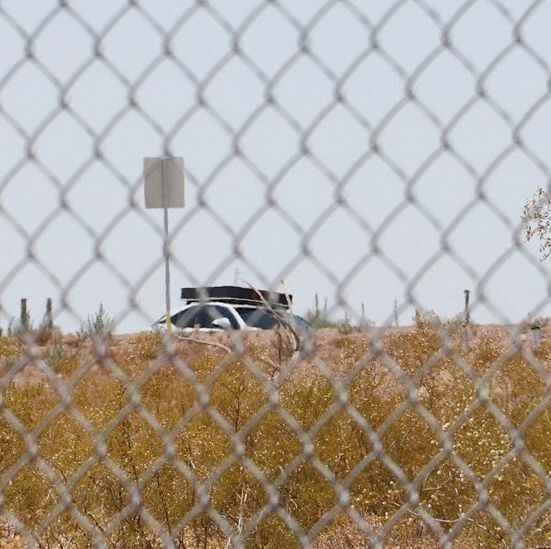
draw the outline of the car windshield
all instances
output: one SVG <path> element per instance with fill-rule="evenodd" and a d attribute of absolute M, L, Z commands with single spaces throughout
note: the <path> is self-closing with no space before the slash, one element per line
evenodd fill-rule
<path fill-rule="evenodd" d="M 223 318 L 228 319 L 233 329 L 238 329 L 239 325 L 236 319 L 232 313 L 228 308 L 218 305 L 195 305 L 187 308 L 171 316 L 172 324 L 179 328 L 199 328 L 222 329 L 212 322 L 218 319 Z"/>

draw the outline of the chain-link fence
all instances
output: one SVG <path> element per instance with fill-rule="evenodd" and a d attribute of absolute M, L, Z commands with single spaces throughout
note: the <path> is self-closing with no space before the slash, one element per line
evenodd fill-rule
<path fill-rule="evenodd" d="M 551 65 L 548 31 L 551 1 L 382 1 L 338 0 L 310 2 L 283 0 L 85 3 L 78 0 L 34 3 L 2 0 L 0 4 L 2 51 L 0 58 L 0 239 L 0 364 L 1 368 L 0 479 L 2 543 L 42 546 L 190 547 L 551 546 L 551 421 L 549 413 L 551 348 L 546 337 L 549 272 L 522 243 L 520 212 L 533 187 L 549 185 L 548 138 Z M 185 209 L 171 213 L 167 252 L 177 288 L 234 284 L 259 296 L 254 308 L 201 304 L 211 330 L 181 330 L 183 315 L 172 332 L 148 327 L 163 312 L 163 224 L 143 206 L 142 158 L 155 155 L 184 157 L 187 184 Z M 280 303 L 272 305 L 258 289 L 292 293 L 312 326 L 307 327 Z M 473 289 L 464 314 L 446 320 L 424 309 L 460 310 L 465 288 Z M 45 319 L 33 325 L 26 299 L 48 301 Z M 271 330 L 234 330 L 239 322 Z"/>

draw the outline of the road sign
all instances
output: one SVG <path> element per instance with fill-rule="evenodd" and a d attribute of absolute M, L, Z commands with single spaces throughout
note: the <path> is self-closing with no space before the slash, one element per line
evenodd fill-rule
<path fill-rule="evenodd" d="M 166 319 L 167 328 L 171 333 L 171 322 L 170 317 L 171 313 L 170 294 L 170 261 L 169 238 L 168 208 L 182 208 L 185 204 L 184 196 L 185 186 L 183 167 L 183 159 L 178 157 L 171 157 L 167 158 L 144 158 L 144 170 L 145 208 L 162 208 L 164 212 L 164 234 L 163 253 L 165 261 L 165 285 Z"/>
<path fill-rule="evenodd" d="M 184 191 L 185 193 L 185 183 L 183 167 L 183 158 L 172 157 L 168 158 L 144 158 L 145 200 L 145 204 L 146 208 L 182 208 L 185 204 Z"/>

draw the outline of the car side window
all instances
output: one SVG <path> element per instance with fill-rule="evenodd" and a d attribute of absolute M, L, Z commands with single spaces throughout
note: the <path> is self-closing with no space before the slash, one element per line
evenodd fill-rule
<path fill-rule="evenodd" d="M 213 305 L 204 305 L 206 306 L 201 306 L 194 319 L 195 325 L 206 328 L 218 328 L 212 325 L 213 321 L 220 318 L 227 318 L 230 322 L 232 328 L 235 329 L 239 328 L 237 321 L 231 311 L 225 307 Z"/>
<path fill-rule="evenodd" d="M 242 308 L 237 308 L 237 311 L 248 326 L 264 329 L 272 329 L 278 326 L 280 323 L 271 311 L 265 309 L 240 307 Z"/>
<path fill-rule="evenodd" d="M 196 327 L 203 328 L 220 329 L 212 324 L 213 321 L 220 318 L 227 318 L 230 322 L 232 328 L 238 330 L 239 326 L 236 318 L 228 308 L 215 305 L 197 305 L 180 312 L 172 317 L 172 321 L 174 325 L 180 328 L 191 328 Z"/>
<path fill-rule="evenodd" d="M 171 317 L 172 324 L 177 327 L 182 328 L 193 327 L 196 316 L 200 307 L 196 307 L 194 306 L 179 312 Z"/>

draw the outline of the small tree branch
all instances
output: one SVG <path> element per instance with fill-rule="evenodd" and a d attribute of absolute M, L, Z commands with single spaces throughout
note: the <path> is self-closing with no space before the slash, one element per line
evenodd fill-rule
<path fill-rule="evenodd" d="M 221 349 L 230 354 L 232 353 L 232 349 L 225 345 L 218 342 L 208 341 L 189 336 L 176 336 L 177 339 L 183 341 L 187 341 L 204 345 L 215 347 Z"/>

